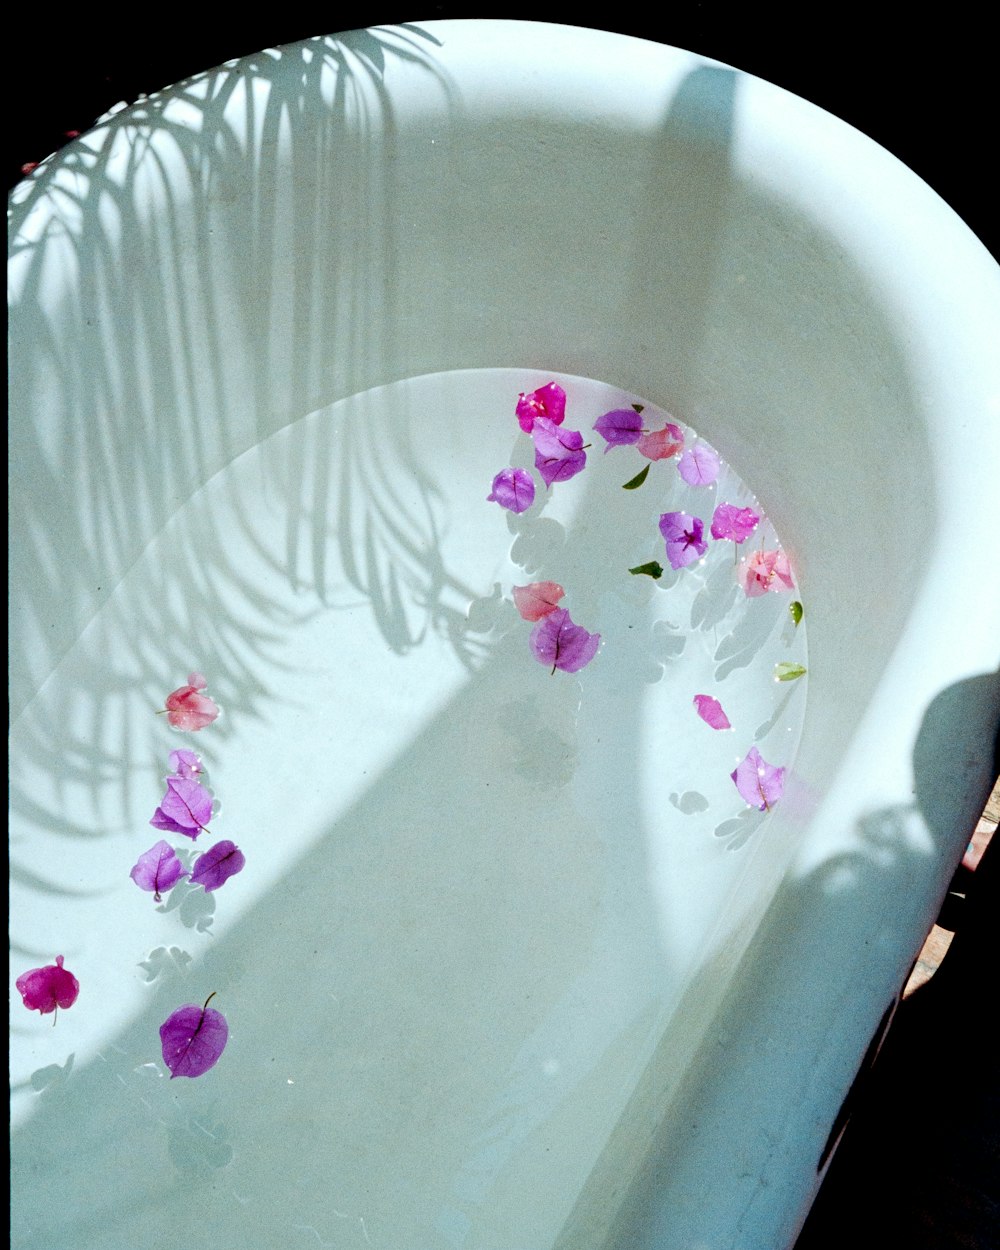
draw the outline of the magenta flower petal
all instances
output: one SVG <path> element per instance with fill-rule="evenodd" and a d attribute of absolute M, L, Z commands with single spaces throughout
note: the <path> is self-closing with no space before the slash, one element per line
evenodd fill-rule
<path fill-rule="evenodd" d="M 211 698 L 200 693 L 207 685 L 205 678 L 199 673 L 191 673 L 188 680 L 189 684 L 174 691 L 168 695 L 165 704 L 168 722 L 175 728 L 186 731 L 197 731 L 214 721 L 219 716 L 219 709 Z"/>
<path fill-rule="evenodd" d="M 233 842 L 224 840 L 217 843 L 196 860 L 190 878 L 192 884 L 202 885 L 206 892 L 211 892 L 219 888 L 232 876 L 243 870 L 246 861 L 243 854 Z"/>
<path fill-rule="evenodd" d="M 172 775 L 166 778 L 167 790 L 149 823 L 155 828 L 180 833 L 195 840 L 207 827 L 212 815 L 212 797 L 199 782 Z"/>
<path fill-rule="evenodd" d="M 725 503 L 716 507 L 712 519 L 710 532 L 713 538 L 731 540 L 737 544 L 744 542 L 756 529 L 761 517 L 751 508 L 741 508 Z"/>
<path fill-rule="evenodd" d="M 713 729 L 722 730 L 731 728 L 731 724 L 720 702 L 712 696 L 700 694 L 693 697 L 693 702 L 698 715 Z"/>
<path fill-rule="evenodd" d="M 586 463 L 586 452 L 583 448 L 583 438 L 580 432 L 561 428 L 548 419 L 540 416 L 535 422 L 532 432 L 535 448 L 535 466 L 549 488 L 554 482 L 568 480 L 583 470 Z"/>
<path fill-rule="evenodd" d="M 771 591 L 777 592 L 794 589 L 794 582 L 788 560 L 784 553 L 779 550 L 756 552 L 748 558 L 741 561 L 738 574 L 739 582 L 748 597 L 759 597 Z"/>
<path fill-rule="evenodd" d="M 25 1007 L 30 1010 L 37 1010 L 42 1014 L 48 1014 L 60 1007 L 65 1009 L 73 1005 L 78 997 L 80 987 L 77 978 L 63 967 L 64 956 L 58 955 L 54 964 L 30 970 L 16 979 L 16 988 L 20 992 Z"/>
<path fill-rule="evenodd" d="M 527 433 L 531 433 L 535 422 L 540 416 L 546 418 L 555 425 L 561 425 L 565 415 L 566 395 L 564 390 L 554 382 L 551 382 L 529 394 L 521 393 L 515 410 L 521 428 Z"/>
<path fill-rule="evenodd" d="M 638 443 L 643 431 L 643 421 L 641 415 L 632 408 L 612 410 L 600 417 L 594 425 L 593 429 L 607 441 L 606 452 L 614 447 Z"/>
<path fill-rule="evenodd" d="M 533 504 L 535 493 L 535 484 L 529 472 L 522 468 L 505 468 L 493 478 L 491 493 L 487 496 L 487 500 L 496 502 L 506 509 L 517 514 L 523 513 Z"/>
<path fill-rule="evenodd" d="M 707 550 L 708 543 L 703 540 L 703 524 L 700 519 L 683 512 L 671 512 L 660 515 L 659 527 L 666 544 L 666 550 L 668 561 L 673 569 L 677 570 L 690 564 L 701 558 Z"/>
<path fill-rule="evenodd" d="M 684 435 L 680 427 L 672 423 L 667 423 L 663 429 L 650 432 L 641 436 L 637 443 L 637 448 L 642 455 L 650 460 L 658 460 L 670 458 L 682 450 L 684 445 Z"/>
<path fill-rule="evenodd" d="M 189 875 L 172 847 L 162 839 L 141 856 L 130 871 L 130 876 L 138 887 L 154 894 L 154 902 L 161 902 L 161 892 L 169 892 L 180 879 Z"/>
<path fill-rule="evenodd" d="M 717 479 L 721 468 L 719 456 L 709 447 L 703 444 L 698 444 L 693 448 L 687 451 L 681 456 L 678 465 L 678 472 L 688 484 L 696 486 L 707 486 Z"/>
<path fill-rule="evenodd" d="M 552 667 L 553 672 L 557 668 L 570 673 L 577 672 L 592 660 L 600 644 L 600 635 L 591 633 L 573 623 L 567 610 L 558 608 L 543 617 L 534 628 L 529 639 L 530 646 L 537 660 Z"/>
<path fill-rule="evenodd" d="M 559 600 L 564 597 L 565 591 L 559 584 L 552 582 L 537 582 L 524 586 L 513 586 L 513 597 L 515 605 L 522 619 L 530 621 L 537 621 L 556 609 Z"/>
<path fill-rule="evenodd" d="M 782 797 L 784 784 L 785 768 L 778 768 L 766 763 L 759 753 L 756 747 L 752 747 L 745 758 L 730 775 L 738 791 L 747 803 L 761 810 L 768 810 Z"/>
<path fill-rule="evenodd" d="M 203 1006 L 192 1004 L 184 1005 L 172 1013 L 160 1028 L 161 1046 L 164 1063 L 171 1072 L 171 1079 L 180 1076 L 195 1078 L 212 1068 L 220 1057 L 228 1041 L 228 1024 L 222 1013 L 208 1007 L 207 1003 Z"/>

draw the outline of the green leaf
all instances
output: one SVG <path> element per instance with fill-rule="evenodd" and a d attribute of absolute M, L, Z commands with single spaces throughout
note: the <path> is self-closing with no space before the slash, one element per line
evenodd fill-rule
<path fill-rule="evenodd" d="M 634 411 L 638 414 L 642 413 L 644 409 L 644 405 L 637 403 L 633 403 L 631 406 Z"/>
<path fill-rule="evenodd" d="M 807 669 L 800 664 L 789 662 L 782 662 L 775 665 L 774 674 L 776 680 L 784 682 L 795 680 L 806 674 Z"/>
<path fill-rule="evenodd" d="M 629 569 L 629 572 L 634 575 L 647 575 L 654 579 L 659 579 L 663 573 L 663 568 L 657 561 L 652 561 Z"/>
<path fill-rule="evenodd" d="M 651 465 L 647 463 L 645 467 L 633 478 L 622 486 L 624 490 L 634 490 L 641 486 L 646 479 Z"/>
<path fill-rule="evenodd" d="M 794 623 L 796 626 L 801 622 L 803 615 L 803 606 L 801 602 L 797 601 L 792 601 L 789 606 L 789 610 Z"/>

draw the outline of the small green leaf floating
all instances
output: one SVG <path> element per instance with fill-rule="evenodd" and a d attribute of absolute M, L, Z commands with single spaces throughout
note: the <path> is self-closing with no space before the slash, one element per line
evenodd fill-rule
<path fill-rule="evenodd" d="M 634 490 L 641 486 L 645 481 L 650 469 L 650 464 L 647 464 L 635 477 L 623 485 L 622 489 L 629 490 Z"/>
<path fill-rule="evenodd" d="M 807 669 L 800 664 L 789 662 L 782 662 L 775 665 L 774 674 L 776 680 L 783 682 L 795 680 L 806 674 Z"/>
<path fill-rule="evenodd" d="M 646 575 L 654 579 L 659 579 L 663 573 L 663 568 L 657 561 L 652 561 L 629 569 L 630 574 L 637 575 Z"/>
<path fill-rule="evenodd" d="M 796 627 L 801 622 L 803 615 L 803 607 L 801 601 L 792 601 L 789 606 L 789 612 Z"/>

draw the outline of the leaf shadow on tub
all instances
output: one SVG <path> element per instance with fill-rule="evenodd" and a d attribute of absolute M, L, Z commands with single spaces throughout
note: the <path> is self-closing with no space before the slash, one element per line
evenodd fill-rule
<path fill-rule="evenodd" d="M 444 1214 L 436 1234 L 444 1248 L 462 1244 L 463 1220 L 487 1219 L 492 1202 L 531 1214 L 522 1194 L 508 1194 L 517 1145 L 539 1141 L 551 1114 L 556 1149 L 579 1135 L 575 1101 L 599 1060 L 616 1072 L 615 1092 L 626 1099 L 645 1049 L 659 1034 L 655 984 L 666 962 L 643 880 L 646 830 L 628 787 L 602 794 L 598 765 L 584 781 L 598 812 L 614 806 L 614 843 L 592 835 L 567 841 L 563 824 L 513 820 L 508 802 L 454 780 L 482 776 L 491 743 L 467 734 L 468 706 L 500 701 L 512 635 L 476 656 L 474 680 L 436 715 L 311 852 L 197 961 L 179 961 L 151 984 L 142 1012 L 86 1066 L 78 1064 L 15 1137 L 19 1210 L 15 1245 L 72 1244 L 92 1250 L 136 1244 L 163 1220 L 206 1243 L 227 1244 L 240 1221 L 252 1239 L 267 1218 L 284 1236 L 290 1227 L 324 1228 L 328 1237 L 368 1216 L 369 1188 L 381 1186 L 386 1218 L 410 1219 L 417 1202 Z M 659 285 L 674 292 L 646 355 L 633 356 L 621 385 L 660 392 L 649 360 L 668 342 L 680 394 L 692 404 L 702 374 L 719 377 L 705 301 L 725 302 L 744 233 L 763 228 L 783 236 L 792 270 L 796 238 L 806 252 L 837 249 L 784 206 L 732 187 L 727 157 L 734 83 L 726 71 L 692 73 L 641 161 L 647 212 L 630 248 L 624 302 Z M 178 397 L 170 370 L 149 339 L 150 322 L 170 339 L 177 327 L 156 306 L 143 305 L 126 375 L 143 417 L 110 435 L 149 446 L 155 471 L 139 481 L 107 461 L 102 421 L 82 431 L 66 395 L 57 440 L 84 447 L 112 477 L 112 490 L 95 469 L 85 488 L 104 525 L 91 547 L 85 529 L 61 526 L 61 499 L 27 498 L 31 558 L 42 571 L 63 527 L 74 534 L 64 559 L 76 572 L 75 628 L 94 606 L 103 546 L 119 574 L 131 556 L 128 517 L 153 507 L 162 522 L 217 468 L 273 432 L 265 351 L 251 373 L 253 427 L 237 436 L 232 401 L 215 393 L 220 428 L 202 425 L 192 375 L 205 367 L 214 392 L 224 392 L 220 370 L 199 360 L 197 326 L 189 323 Z M 228 563 L 221 533 L 217 561 L 193 575 L 175 615 L 166 581 L 151 604 L 129 603 L 126 664 L 112 677 L 96 660 L 74 699 L 139 682 L 161 695 L 164 672 L 185 671 L 193 649 L 225 684 L 218 692 L 229 717 L 250 716 L 275 689 L 261 689 L 257 675 L 270 661 L 268 632 L 285 624 Z M 442 622 L 434 613 L 463 583 L 441 566 L 431 524 L 416 545 L 388 522 L 394 507 L 380 492 L 377 455 L 360 433 L 365 467 L 350 488 L 374 501 L 371 522 L 351 531 L 360 600 L 375 606 L 374 624 L 390 647 L 414 645 Z M 168 1081 L 156 1065 L 156 1028 L 193 977 L 225 991 L 233 1038 L 222 1062 L 200 1082 Z M 310 345 L 327 323 L 311 325 L 302 299 L 290 350 L 303 366 L 301 387 L 282 422 L 350 392 L 349 378 L 310 378 Z M 119 741 L 96 747 L 81 736 L 72 763 L 81 773 L 112 764 L 126 773 L 149 765 L 144 741 L 127 725 Z M 700 166 L 693 135 L 712 135 L 712 209 L 700 214 L 683 199 L 684 177 Z M 653 236 L 689 230 L 698 221 L 698 248 L 671 272 L 649 263 Z M 900 419 L 909 399 L 908 379 L 884 326 L 877 370 L 897 383 L 879 401 Z M 623 756 L 638 747 L 637 683 L 608 699 Z M 302 456 L 288 475 L 289 494 L 326 499 L 331 462 Z M 414 818 L 406 787 L 417 777 L 431 777 L 447 819 Z M 891 651 L 896 621 L 887 609 L 885 629 L 854 669 L 861 687 Z M 880 312 L 860 274 L 839 265 L 845 306 Z M 26 615 L 57 616 L 59 579 L 42 576 Z M 385 1142 L 408 1133 L 410 1174 L 382 1174 Z M 55 771 L 67 763 L 56 733 L 27 747 L 37 765 Z M 36 324 L 43 344 L 62 379 L 79 367 L 61 356 L 57 328 Z M 184 271 L 189 239 L 171 230 L 165 282 Z M 786 283 L 779 263 L 757 294 L 772 317 Z M 503 342 L 502 358 L 532 363 L 530 329 Z M 871 362 L 862 346 L 843 366 L 841 400 Z M 559 364 L 586 374 L 587 354 L 574 345 L 571 323 Z M 251 260 L 266 258 L 275 223 L 264 221 Z M 464 357 L 442 351 L 427 358 L 429 368 L 457 367 Z M 210 152 L 183 130 L 177 141 L 194 144 L 193 177 Z M 212 1138 L 188 1169 L 186 1138 Z M 466 643 L 468 632 L 449 609 L 443 629 Z M 89 244 L 99 257 L 109 246 L 95 217 Z M 392 379 L 391 342 L 381 368 L 359 382 Z M 163 444 L 154 419 L 160 406 L 175 424 Z M 265 119 L 277 128 L 283 99 L 269 95 Z M 249 634 L 233 604 L 264 618 Z M 94 383 L 92 398 L 115 388 L 107 368 Z M 607 363 L 623 348 L 618 337 L 598 345 Z M 791 377 L 788 403 L 801 402 L 803 378 Z M 21 451 L 46 463 L 52 450 L 40 444 Z M 621 925 L 625 915 L 644 931 L 632 942 Z M 322 560 L 308 569 L 315 587 L 324 585 Z M 39 1215 L 38 1193 L 61 1196 Z M 712 967 L 704 977 L 723 980 L 733 970 Z M 308 265 L 301 261 L 296 277 L 308 291 Z M 225 355 L 227 343 L 214 340 L 209 355 Z M 226 293 L 205 289 L 209 307 Z M 373 271 L 390 281 L 385 257 Z M 404 624 L 415 609 L 425 624 Z M 325 609 L 321 592 L 307 610 Z"/>

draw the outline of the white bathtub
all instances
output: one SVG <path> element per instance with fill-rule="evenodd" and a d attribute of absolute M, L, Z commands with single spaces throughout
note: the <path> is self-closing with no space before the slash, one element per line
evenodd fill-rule
<path fill-rule="evenodd" d="M 127 1246 L 386 1246 L 389 1250 L 781 1247 L 792 1243 L 820 1180 L 845 1095 L 925 936 L 992 782 L 1000 603 L 991 539 L 1000 448 L 1000 274 L 987 252 L 928 186 L 853 129 L 773 86 L 689 54 L 591 30 L 460 21 L 354 33 L 249 57 L 120 112 L 43 166 L 14 194 L 11 256 L 12 978 L 63 953 L 83 990 L 53 1028 L 14 999 L 14 1246 L 91 1250 Z M 467 786 L 507 742 L 490 718 L 500 688 L 466 623 L 469 605 L 493 602 L 468 514 L 497 434 L 462 409 L 462 371 L 500 367 L 526 379 L 593 377 L 682 415 L 736 467 L 761 499 L 793 559 L 809 628 L 809 699 L 785 797 L 745 845 L 654 855 L 657 803 L 590 782 L 596 820 L 639 831 L 614 854 L 557 814 L 544 844 L 519 822 L 495 841 L 464 836 L 497 819 L 496 800 Z M 195 667 L 209 674 L 226 716 L 197 740 L 249 866 L 208 911 L 158 913 L 127 879 L 170 748 L 182 745 L 150 711 Z M 156 1031 L 170 1008 L 217 990 L 233 1032 L 222 1061 L 199 1081 L 166 1081 Z M 606 699 L 610 757 L 618 770 L 649 734 L 649 712 Z M 405 445 L 359 425 L 351 397 L 382 387 L 408 421 Z M 406 414 L 408 379 L 432 376 L 448 409 L 425 428 Z M 292 621 L 308 640 L 308 661 L 289 667 L 282 640 Z M 266 604 L 256 592 L 265 568 L 282 589 Z"/>

